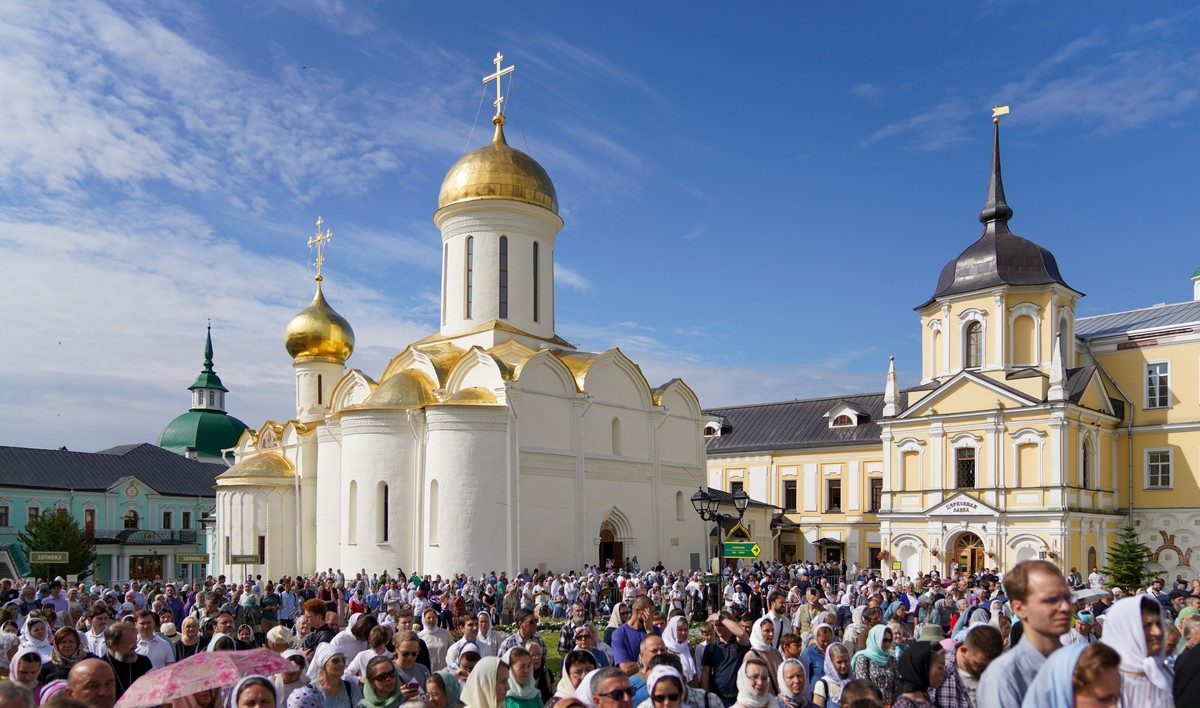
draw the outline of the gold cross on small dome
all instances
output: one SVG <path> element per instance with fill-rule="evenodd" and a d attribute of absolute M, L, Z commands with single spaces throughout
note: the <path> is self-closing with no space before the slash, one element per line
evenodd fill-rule
<path fill-rule="evenodd" d="M 322 280 L 322 268 L 324 259 L 323 252 L 323 246 L 332 238 L 332 233 L 330 229 L 322 230 L 324 223 L 323 217 L 318 216 L 316 223 L 316 233 L 308 239 L 308 246 L 311 248 L 316 247 L 316 256 L 314 263 L 316 270 L 316 281 Z"/>
<path fill-rule="evenodd" d="M 496 84 L 496 99 L 494 103 L 496 110 L 495 118 L 502 120 L 503 116 L 502 104 L 505 99 L 501 92 L 501 77 L 511 73 L 516 69 L 515 64 L 502 68 L 503 55 L 498 52 L 493 62 L 496 67 L 496 72 L 483 78 L 485 86 L 488 82 L 495 80 Z"/>

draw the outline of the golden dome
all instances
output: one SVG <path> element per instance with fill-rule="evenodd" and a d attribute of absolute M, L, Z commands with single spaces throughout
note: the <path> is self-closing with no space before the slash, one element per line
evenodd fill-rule
<path fill-rule="evenodd" d="M 322 294 L 320 277 L 318 277 L 315 295 L 311 303 L 290 321 L 285 332 L 285 347 L 295 361 L 325 361 L 333 363 L 344 363 L 352 354 L 354 346 L 354 333 L 348 321 L 329 306 Z"/>
<path fill-rule="evenodd" d="M 481 387 L 471 387 L 459 391 L 442 401 L 443 404 L 460 405 L 493 405 L 497 404 L 497 400 L 494 394 L 486 389 Z"/>
<path fill-rule="evenodd" d="M 511 147 L 506 143 L 502 129 L 503 117 L 497 117 L 494 139 L 491 144 L 463 155 L 448 171 L 440 187 L 438 209 L 457 203 L 478 200 L 505 199 L 543 207 L 557 214 L 558 204 L 554 186 L 546 170 L 527 154 Z"/>
<path fill-rule="evenodd" d="M 422 372 L 410 369 L 399 372 L 383 381 L 369 397 L 357 407 L 366 409 L 377 408 L 420 408 L 437 401 L 433 393 L 435 387 L 432 381 Z"/>
<path fill-rule="evenodd" d="M 289 479 L 295 477 L 295 468 L 291 460 L 277 450 L 269 450 L 255 453 L 244 458 L 221 474 L 217 476 L 217 484 L 224 486 L 241 482 L 252 484 L 259 480 L 263 480 L 271 478 L 280 478 Z"/>

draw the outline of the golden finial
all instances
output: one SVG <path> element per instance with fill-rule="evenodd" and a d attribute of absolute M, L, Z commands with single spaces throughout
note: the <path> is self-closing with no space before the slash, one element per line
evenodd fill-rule
<path fill-rule="evenodd" d="M 496 72 L 483 78 L 485 86 L 488 82 L 495 80 L 496 84 L 496 99 L 494 103 L 497 111 L 492 121 L 498 125 L 502 125 L 505 121 L 503 114 L 502 105 L 505 99 L 501 92 L 501 77 L 513 72 L 517 68 L 513 65 L 502 68 L 503 55 L 498 52 L 493 62 L 496 67 Z"/>
<path fill-rule="evenodd" d="M 998 125 L 1001 116 L 1010 114 L 1010 107 L 1006 105 L 1007 106 L 994 106 L 992 110 L 993 112 L 993 123 Z"/>
<path fill-rule="evenodd" d="M 323 252 L 323 246 L 332 238 L 332 231 L 329 229 L 321 230 L 324 223 L 323 217 L 318 216 L 316 223 L 316 233 L 308 239 L 308 244 L 310 248 L 316 247 L 316 256 L 314 262 L 316 270 L 315 281 L 322 281 L 322 268 L 324 259 Z"/>

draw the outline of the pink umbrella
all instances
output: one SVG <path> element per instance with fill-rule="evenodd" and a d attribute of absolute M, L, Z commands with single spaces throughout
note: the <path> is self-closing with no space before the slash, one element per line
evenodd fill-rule
<path fill-rule="evenodd" d="M 142 708 L 159 705 L 213 688 L 231 688 L 243 677 L 253 675 L 267 676 L 298 669 L 295 664 L 268 649 L 262 648 L 239 651 L 200 652 L 183 660 L 152 671 L 138 679 L 129 687 L 116 704 L 116 708 Z"/>

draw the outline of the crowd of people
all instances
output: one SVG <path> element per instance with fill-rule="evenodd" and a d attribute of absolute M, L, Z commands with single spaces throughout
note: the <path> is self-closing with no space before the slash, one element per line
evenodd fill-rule
<path fill-rule="evenodd" d="M 155 682 L 176 663 L 218 656 L 212 652 L 265 649 L 281 669 L 269 675 L 248 675 L 169 701 L 190 708 L 225 704 L 233 708 L 390 708 L 404 703 L 415 708 L 665 707 L 820 708 L 1066 708 L 1200 706 L 1200 583 L 1179 582 L 1169 591 L 1161 579 L 1128 593 L 1108 588 L 1096 570 L 1086 579 L 1046 561 L 1032 559 L 1007 570 L 942 578 L 935 572 L 912 578 L 832 565 L 760 563 L 727 570 L 719 578 L 628 563 L 621 567 L 557 573 L 492 573 L 479 577 L 324 573 L 272 580 L 209 578 L 202 582 L 137 582 L 111 585 L 0 581 L 0 643 L 9 661 L 0 663 L 0 708 L 112 706 L 144 676 Z M 556 677 L 544 635 L 551 638 L 561 666 Z"/>

